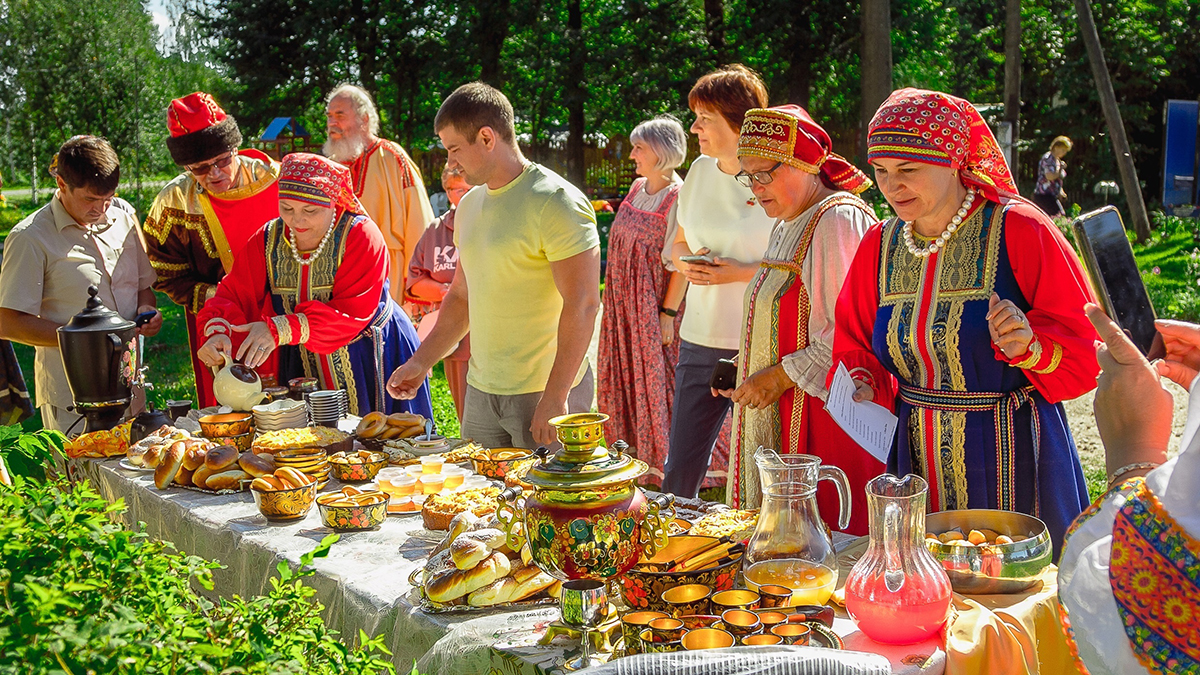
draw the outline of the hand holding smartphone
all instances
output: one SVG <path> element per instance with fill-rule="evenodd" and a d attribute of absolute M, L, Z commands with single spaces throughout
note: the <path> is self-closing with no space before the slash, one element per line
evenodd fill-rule
<path fill-rule="evenodd" d="M 687 263 L 692 264 L 698 263 L 711 265 L 715 263 L 714 257 L 710 254 L 696 255 L 690 255 L 680 256 L 680 260 Z"/>

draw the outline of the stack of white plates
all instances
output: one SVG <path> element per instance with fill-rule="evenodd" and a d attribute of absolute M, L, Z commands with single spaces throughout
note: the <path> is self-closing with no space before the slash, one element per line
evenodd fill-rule
<path fill-rule="evenodd" d="M 314 392 L 307 396 L 313 424 L 318 425 L 335 426 L 339 420 L 348 413 L 348 398 L 345 390 L 339 389 L 337 390 L 322 390 Z"/>
<path fill-rule="evenodd" d="M 268 404 L 259 405 L 252 408 L 257 431 L 261 432 L 304 427 L 308 424 L 308 410 L 304 402 L 290 399 L 281 399 Z"/>

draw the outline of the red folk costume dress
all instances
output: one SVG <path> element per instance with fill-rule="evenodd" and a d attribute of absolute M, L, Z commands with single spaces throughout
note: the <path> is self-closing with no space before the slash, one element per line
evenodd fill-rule
<path fill-rule="evenodd" d="M 172 301 L 184 308 L 199 407 L 218 405 L 212 390 L 213 373 L 195 355 L 204 340 L 197 332 L 196 316 L 223 277 L 233 269 L 234 257 L 265 222 L 278 217 L 278 186 L 280 164 L 255 149 L 240 150 L 237 162 L 228 168 L 239 172 L 239 186 L 218 195 L 207 193 L 190 173 L 186 171 L 168 183 L 155 198 L 143 227 L 148 256 L 159 277 L 153 288 L 168 295 Z M 208 94 L 198 92 L 172 102 L 168 110 L 169 148 L 177 164 L 190 165 L 208 161 L 238 147 L 243 140 L 234 118 L 222 111 Z M 257 370 L 262 373 L 275 372 L 273 358 Z"/>
<path fill-rule="evenodd" d="M 629 443 L 634 454 L 649 465 L 646 482 L 660 486 L 668 448 L 674 393 L 675 368 L 679 353 L 678 339 L 663 346 L 659 315 L 670 277 L 661 257 L 667 228 L 667 215 L 678 197 L 679 182 L 668 185 L 657 209 L 651 212 L 633 206 L 633 198 L 645 189 L 646 178 L 634 182 L 612 224 L 605 281 L 604 306 L 598 349 L 598 378 L 597 407 L 610 417 L 605 426 L 605 436 L 610 442 L 621 439 Z M 682 318 L 682 310 L 675 320 L 676 333 Z"/>
<path fill-rule="evenodd" d="M 872 385 L 876 402 L 895 409 L 900 421 L 888 468 L 897 474 L 916 473 L 929 481 L 931 510 L 982 508 L 1013 510 L 1035 515 L 1046 522 L 1058 550 L 1067 527 L 1087 504 L 1087 493 L 1079 460 L 1061 401 L 1092 390 L 1098 370 L 1093 343 L 1097 335 L 1081 309 L 1092 297 L 1077 258 L 1061 234 L 1035 206 L 1018 196 L 1002 154 L 983 120 L 968 101 L 935 92 L 906 89 L 895 92 L 878 111 L 869 128 L 868 159 L 897 158 L 959 169 L 961 180 L 979 196 L 944 247 L 925 258 L 914 255 L 904 241 L 904 224 L 895 219 L 873 226 L 864 238 L 838 302 L 834 363 L 843 362 L 855 377 Z M 1025 315 L 1035 335 L 1026 353 L 1009 359 L 991 341 L 986 318 L 992 293 L 1013 302 Z"/>
<path fill-rule="evenodd" d="M 417 244 L 426 228 L 435 218 L 419 171 L 403 148 L 394 142 L 379 138 L 360 155 L 347 163 L 351 174 L 354 194 L 371 218 L 381 230 L 387 245 L 390 262 L 389 282 L 393 298 L 403 306 L 408 272 Z"/>
<path fill-rule="evenodd" d="M 871 181 L 858 169 L 830 150 L 831 142 L 826 132 L 799 106 L 789 105 L 768 109 L 754 109 L 747 112 L 739 141 L 738 157 L 759 157 L 777 161 L 818 176 L 824 186 L 837 190 L 792 219 L 777 221 L 759 271 L 745 291 L 738 385 L 758 371 L 780 364 L 793 383 L 776 404 L 759 410 L 734 405 L 731 467 L 726 501 L 738 508 L 757 508 L 761 501 L 761 486 L 753 455 L 760 446 L 785 454 L 810 454 L 819 457 L 823 464 L 842 466 L 842 458 L 860 450 L 824 409 L 825 376 L 831 368 L 835 302 L 863 233 L 877 220 L 871 208 L 855 195 L 871 187 Z M 867 532 L 867 512 L 863 485 L 883 469 L 856 463 L 846 466 L 854 499 L 848 531 L 859 535 Z M 836 530 L 838 509 L 836 492 L 822 488 L 818 494 L 819 508 L 827 523 Z"/>
<path fill-rule="evenodd" d="M 242 335 L 230 331 L 233 325 L 264 321 L 277 341 L 280 380 L 301 376 L 319 378 L 321 389 L 346 389 L 351 413 L 364 415 L 369 411 L 418 413 L 433 418 L 428 383 L 423 383 L 416 398 L 404 402 L 386 395 L 385 382 L 395 368 L 412 357 L 419 343 L 414 327 L 388 293 L 388 255 L 382 235 L 350 191 L 349 173 L 344 167 L 322 157 L 307 153 L 292 153 L 282 163 L 279 192 L 280 198 L 310 203 L 336 210 L 330 228 L 315 252 L 297 253 L 290 231 L 280 217 L 263 225 L 239 255 L 232 272 L 226 276 L 197 318 L 206 335 L 228 333 L 236 346 Z"/>

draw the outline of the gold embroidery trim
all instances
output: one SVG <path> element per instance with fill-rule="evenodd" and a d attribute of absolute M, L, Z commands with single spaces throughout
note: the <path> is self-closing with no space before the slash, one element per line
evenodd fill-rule
<path fill-rule="evenodd" d="M 170 263 L 154 259 L 151 259 L 151 265 L 156 270 L 164 272 L 181 272 L 189 270 L 191 266 L 185 263 Z"/>
<path fill-rule="evenodd" d="M 212 206 L 207 194 L 200 193 L 198 197 L 216 249 L 216 255 L 220 258 L 223 268 L 227 274 L 231 271 L 233 262 L 233 254 L 221 224 Z"/>
<path fill-rule="evenodd" d="M 289 321 L 287 315 L 278 315 L 270 317 L 276 329 L 277 339 L 277 344 L 280 346 L 292 344 L 292 329 Z"/>
<path fill-rule="evenodd" d="M 299 313 L 294 316 L 297 316 L 300 327 L 300 335 L 299 344 L 305 344 L 309 341 L 310 335 L 310 327 L 307 315 L 303 313 Z"/>
<path fill-rule="evenodd" d="M 191 311 L 194 313 L 199 313 L 203 307 L 206 300 L 207 289 L 210 285 L 202 282 L 194 285 L 193 290 L 192 304 Z"/>
<path fill-rule="evenodd" d="M 1040 362 L 1043 352 L 1043 346 L 1036 336 L 1028 345 L 1027 352 L 1028 356 L 1020 361 L 1010 364 L 1015 367 L 1025 369 L 1029 369 Z"/>
<path fill-rule="evenodd" d="M 1055 371 L 1060 365 L 1063 355 L 1063 349 L 1061 345 L 1052 341 L 1051 340 L 1052 350 L 1052 355 L 1050 363 L 1045 369 L 1034 369 L 1034 372 L 1038 374 L 1048 374 Z"/>

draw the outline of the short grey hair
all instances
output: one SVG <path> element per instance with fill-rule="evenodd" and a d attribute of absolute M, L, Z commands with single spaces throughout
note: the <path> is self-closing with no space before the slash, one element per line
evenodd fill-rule
<path fill-rule="evenodd" d="M 673 116 L 665 114 L 640 123 L 630 134 L 631 143 L 642 142 L 659 158 L 654 169 L 661 171 L 669 171 L 681 166 L 687 155 L 687 136 L 682 124 Z"/>
<path fill-rule="evenodd" d="M 378 111 L 369 93 L 361 87 L 348 83 L 342 83 L 333 89 L 325 100 L 326 108 L 335 98 L 344 97 L 349 98 L 357 114 L 361 117 L 366 117 L 368 129 L 371 135 L 378 136 L 380 124 Z"/>

